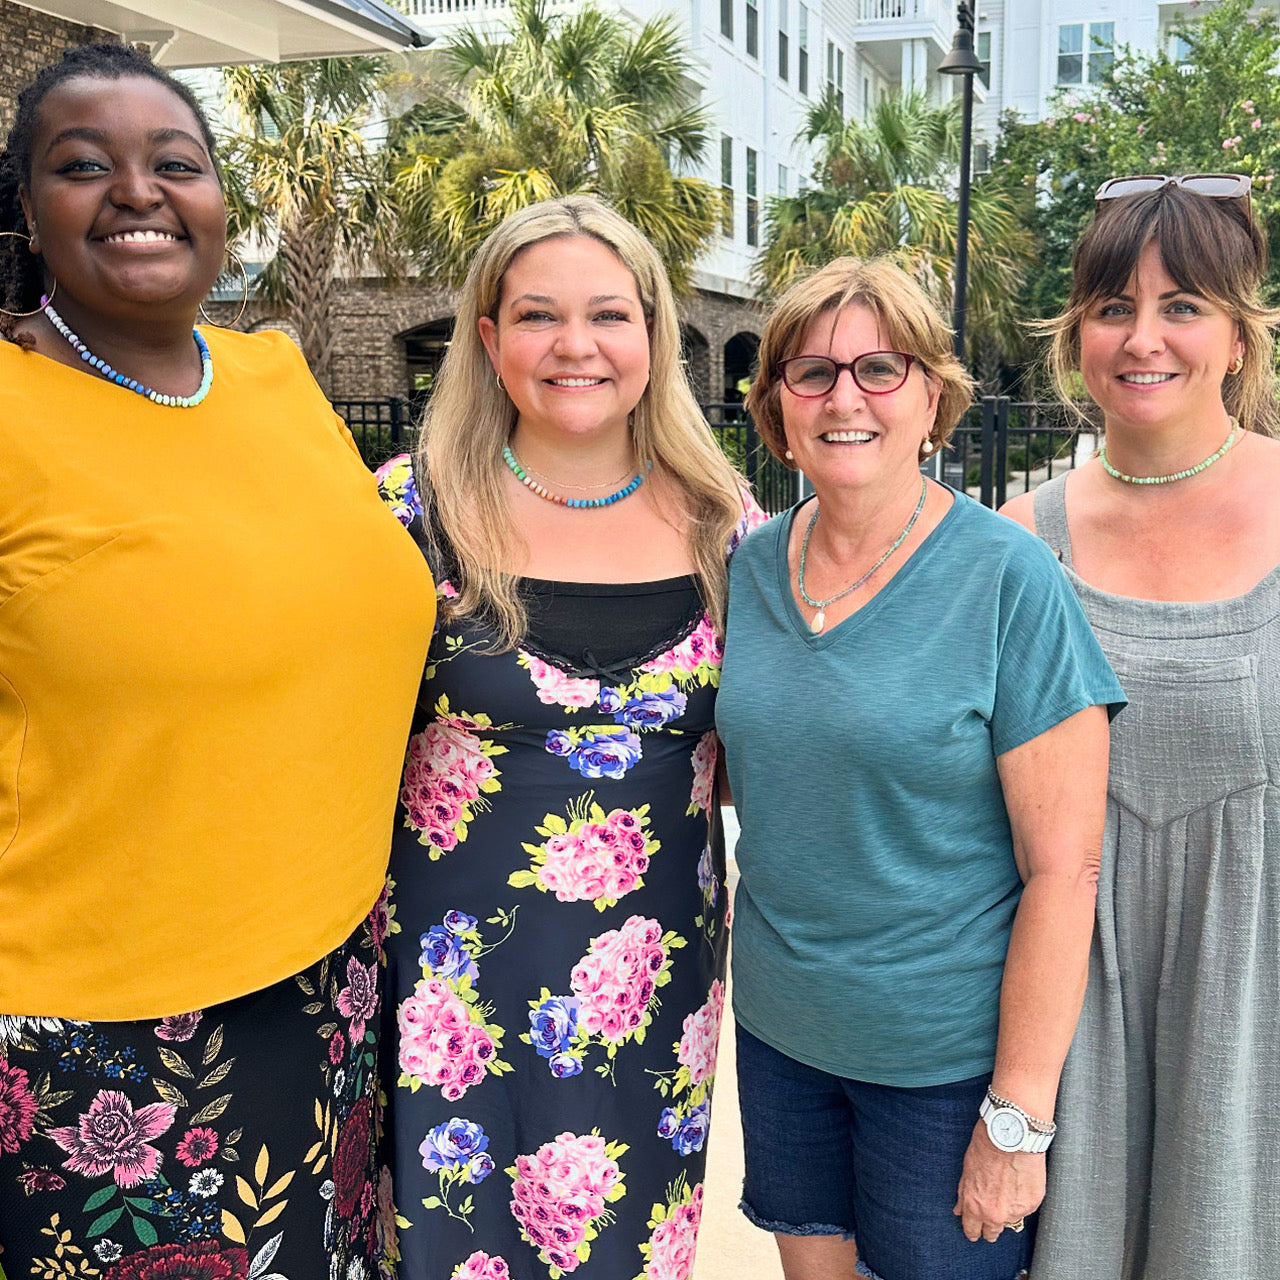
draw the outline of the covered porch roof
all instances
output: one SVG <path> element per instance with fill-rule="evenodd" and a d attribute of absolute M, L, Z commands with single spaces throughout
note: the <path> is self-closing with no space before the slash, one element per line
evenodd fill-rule
<path fill-rule="evenodd" d="M 425 46 L 430 39 L 417 25 L 382 0 L 53 0 L 15 0 L 20 5 L 73 22 L 113 32 L 126 41 L 148 44 L 156 63 L 174 69 L 233 63 L 272 62 L 386 52 Z"/>

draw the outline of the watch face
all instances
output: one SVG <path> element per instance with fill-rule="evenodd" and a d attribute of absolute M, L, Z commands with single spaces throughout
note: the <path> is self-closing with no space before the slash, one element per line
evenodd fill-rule
<path fill-rule="evenodd" d="M 1006 1151 L 1015 1151 L 1020 1147 L 1028 1131 L 1027 1125 L 1020 1115 L 1009 1109 L 1001 1108 L 994 1111 L 989 1117 L 988 1130 L 994 1144 L 999 1148 Z"/>

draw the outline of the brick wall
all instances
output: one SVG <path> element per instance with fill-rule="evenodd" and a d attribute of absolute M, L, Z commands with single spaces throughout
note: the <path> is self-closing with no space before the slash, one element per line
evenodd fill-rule
<path fill-rule="evenodd" d="M 0 65 L 4 70 L 0 80 L 0 140 L 6 135 L 12 123 L 18 94 L 42 67 L 56 60 L 67 47 L 103 41 L 114 41 L 116 37 L 108 32 L 62 20 L 15 3 L 11 0 L 0 0 Z"/>

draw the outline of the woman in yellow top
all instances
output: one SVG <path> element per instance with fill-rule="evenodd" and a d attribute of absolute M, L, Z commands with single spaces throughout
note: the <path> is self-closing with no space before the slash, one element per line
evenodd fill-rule
<path fill-rule="evenodd" d="M 25 90 L 0 163 L 0 291 L 8 341 L 0 343 L 0 1267 L 25 1277 L 56 1253 L 74 1273 L 120 1280 L 363 1277 L 375 1269 L 378 1237 L 373 1136 L 376 1106 L 377 967 L 388 919 L 381 901 L 401 758 L 434 606 L 428 570 L 389 512 L 297 351 L 284 337 L 192 328 L 225 257 L 225 213 L 210 131 L 189 91 L 129 48 L 98 46 L 72 51 Z"/>

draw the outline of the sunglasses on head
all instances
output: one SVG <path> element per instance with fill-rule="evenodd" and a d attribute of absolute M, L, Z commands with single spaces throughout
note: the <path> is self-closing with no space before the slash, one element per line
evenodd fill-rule
<path fill-rule="evenodd" d="M 1167 186 L 1175 186 L 1210 199 L 1225 200 L 1240 199 L 1251 224 L 1251 177 L 1241 174 L 1222 173 L 1216 174 L 1164 175 L 1135 175 L 1112 178 L 1102 183 L 1095 195 L 1095 203 L 1159 190 Z"/>

